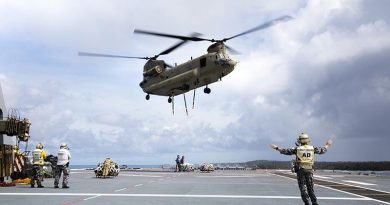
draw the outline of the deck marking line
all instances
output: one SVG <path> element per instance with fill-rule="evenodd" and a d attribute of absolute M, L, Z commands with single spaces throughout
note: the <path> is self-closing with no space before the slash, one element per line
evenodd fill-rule
<path fill-rule="evenodd" d="M 144 184 L 136 184 L 138 185 L 134 185 L 134 187 L 142 186 Z"/>
<path fill-rule="evenodd" d="M 251 177 L 255 177 L 258 175 L 245 175 L 231 176 L 228 175 L 224 176 L 197 176 L 195 177 L 202 178 L 244 178 Z"/>
<path fill-rule="evenodd" d="M 365 198 L 369 200 L 375 201 L 381 203 L 390 205 L 390 203 L 388 202 L 383 201 L 368 197 L 352 193 L 336 189 L 322 185 L 316 184 L 316 186 L 320 186 L 324 188 L 330 189 L 332 190 L 341 192 L 360 197 Z M 343 185 L 355 187 L 371 190 L 375 191 L 388 193 L 389 192 L 381 191 L 373 189 L 366 188 L 353 185 L 345 184 L 337 182 L 335 182 L 327 180 L 321 180 L 324 181 L 332 183 L 337 183 Z M 291 178 L 284 176 L 279 175 L 271 173 L 268 173 L 275 176 L 277 176 L 288 179 L 293 180 L 295 181 L 296 179 Z"/>
<path fill-rule="evenodd" d="M 267 196 L 245 195 L 192 195 L 184 194 L 186 195 L 164 194 L 129 194 L 97 193 L 0 193 L 0 195 L 7 196 L 93 196 L 85 199 L 84 200 L 92 199 L 98 197 L 163 197 L 186 198 L 244 198 L 265 199 L 301 199 L 301 196 Z M 329 200 L 340 200 L 361 201 L 370 201 L 370 198 L 361 198 L 339 197 L 318 197 L 318 199 Z"/>
<path fill-rule="evenodd" d="M 113 192 L 119 192 L 127 189 L 128 188 L 124 188 L 116 190 Z"/>
<path fill-rule="evenodd" d="M 376 185 L 378 184 L 374 184 L 362 182 L 349 180 L 341 180 L 344 182 L 353 183 L 361 185 L 366 185 L 371 186 Z"/>
<path fill-rule="evenodd" d="M 331 190 L 340 192 L 348 194 L 359 197 L 364 198 L 368 198 L 366 197 L 352 193 L 344 191 L 329 187 L 322 185 L 315 184 L 317 185 L 315 186 L 318 186 L 329 189 Z M 272 175 L 288 179 L 296 181 L 296 179 L 294 179 L 284 176 L 282 176 L 270 173 Z"/>
<path fill-rule="evenodd" d="M 340 184 L 343 185 L 355 187 L 359 188 L 366 189 L 374 191 L 386 193 L 390 194 L 390 192 L 385 191 L 381 190 L 379 190 L 371 188 L 364 187 L 356 185 L 343 183 L 341 182 L 332 181 L 328 180 L 321 180 L 327 182 Z M 271 174 L 277 176 L 281 176 L 279 175 L 278 175 L 270 173 Z M 290 174 L 292 176 L 296 176 L 291 174 Z M 288 178 L 287 176 L 286 178 Z M 295 178 L 294 180 L 296 180 Z"/>
<path fill-rule="evenodd" d="M 332 181 L 326 180 L 321 180 L 327 182 L 340 184 L 343 185 L 355 187 L 359 188 L 366 189 L 379 192 L 388 193 L 390 194 L 390 192 L 385 191 L 381 190 L 374 189 L 360 186 L 348 184 L 339 182 Z"/>
<path fill-rule="evenodd" d="M 102 196 L 100 195 L 96 195 L 88 198 L 83 199 L 84 201 L 88 200 Z"/>
<path fill-rule="evenodd" d="M 120 176 L 124 176 L 137 177 L 144 177 L 159 178 L 163 176 L 151 175 L 136 175 L 124 174 L 120 174 Z"/>
<path fill-rule="evenodd" d="M 312 175 L 315 177 L 313 178 L 327 179 L 333 179 L 330 177 L 322 176 L 316 175 Z"/>

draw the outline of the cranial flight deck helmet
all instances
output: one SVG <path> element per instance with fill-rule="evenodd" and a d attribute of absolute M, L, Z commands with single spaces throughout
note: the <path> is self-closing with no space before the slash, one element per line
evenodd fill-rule
<path fill-rule="evenodd" d="M 60 148 L 60 149 L 65 148 L 63 149 L 68 149 L 68 147 L 66 143 L 61 143 Z"/>
<path fill-rule="evenodd" d="M 36 147 L 36 149 L 43 149 L 43 144 L 42 143 L 38 143 Z"/>
<path fill-rule="evenodd" d="M 301 133 L 298 138 L 298 140 L 297 140 L 300 145 L 305 145 L 310 143 L 310 139 L 308 135 L 309 134 L 303 133 Z"/>

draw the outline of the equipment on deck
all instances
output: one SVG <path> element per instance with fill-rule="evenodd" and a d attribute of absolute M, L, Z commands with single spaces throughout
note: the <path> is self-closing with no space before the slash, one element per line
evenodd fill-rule
<path fill-rule="evenodd" d="M 12 179 L 19 179 L 28 177 L 29 151 L 27 151 L 29 137 L 30 139 L 29 131 L 31 123 L 27 118 L 21 119 L 20 120 L 19 113 L 16 109 L 10 109 L 7 118 L 3 119 L 0 119 L 0 135 L 15 136 L 17 137 L 17 141 L 16 146 L 4 144 L 0 145 L 0 178 L 7 177 L 11 176 Z M 20 142 L 25 142 L 25 151 L 20 152 L 19 148 Z"/>
<path fill-rule="evenodd" d="M 110 166 L 105 166 L 105 163 L 107 164 L 106 158 L 105 162 L 102 163 L 99 163 L 97 167 L 94 171 L 97 178 L 115 177 L 119 175 L 120 170 L 119 165 L 111 160 L 110 160 L 108 164 Z M 105 174 L 106 172 L 106 176 Z M 108 170 L 105 170 L 106 169 Z"/>
<path fill-rule="evenodd" d="M 191 164 L 186 162 L 186 163 L 181 164 L 180 167 L 180 171 L 185 172 L 190 172 L 194 171 L 194 168 L 193 164 Z"/>
<path fill-rule="evenodd" d="M 213 164 L 207 163 L 203 163 L 199 168 L 200 171 L 205 172 L 211 172 L 215 170 Z"/>

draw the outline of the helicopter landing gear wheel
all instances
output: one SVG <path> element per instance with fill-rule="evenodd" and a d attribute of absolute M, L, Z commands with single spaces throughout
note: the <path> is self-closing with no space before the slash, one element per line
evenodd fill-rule
<path fill-rule="evenodd" d="M 149 100 L 150 99 L 150 95 L 148 93 L 145 97 L 146 100 Z"/>
<path fill-rule="evenodd" d="M 209 94 L 211 93 L 211 89 L 207 87 L 205 88 L 204 89 L 204 93 Z"/>
<path fill-rule="evenodd" d="M 170 96 L 168 99 L 168 103 L 171 103 L 172 102 L 172 98 Z"/>

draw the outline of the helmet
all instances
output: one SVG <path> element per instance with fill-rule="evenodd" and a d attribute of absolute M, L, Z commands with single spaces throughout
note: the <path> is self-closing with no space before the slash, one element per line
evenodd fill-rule
<path fill-rule="evenodd" d="M 36 147 L 36 149 L 43 149 L 43 147 L 42 143 L 38 143 Z"/>
<path fill-rule="evenodd" d="M 303 133 L 302 132 L 299 136 L 298 140 L 297 140 L 299 144 L 304 145 L 310 143 L 310 139 L 308 135 L 309 134 Z"/>
<path fill-rule="evenodd" d="M 68 148 L 66 143 L 61 143 L 60 148 L 64 148 L 67 149 Z"/>

